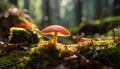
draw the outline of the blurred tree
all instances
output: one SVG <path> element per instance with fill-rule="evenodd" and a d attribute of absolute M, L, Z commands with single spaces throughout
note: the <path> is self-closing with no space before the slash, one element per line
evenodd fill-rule
<path fill-rule="evenodd" d="M 42 4 L 41 7 L 43 16 L 41 21 L 40 24 L 41 25 L 43 26 L 41 27 L 45 27 L 51 24 L 50 21 L 50 8 L 49 4 L 50 6 L 49 0 L 42 0 Z"/>
<path fill-rule="evenodd" d="M 75 26 L 77 22 L 76 19 L 77 21 L 76 16 L 76 7 L 75 6 L 76 2 L 73 0 L 59 0 L 59 4 L 60 2 L 59 7 L 59 16 L 60 18 L 59 25 L 62 25 L 68 27 Z"/>
<path fill-rule="evenodd" d="M 29 9 L 28 9 L 30 14 L 34 20 L 37 25 L 42 19 L 43 15 L 42 12 L 43 14 L 41 6 L 42 4 L 42 0 L 30 0 Z"/>
<path fill-rule="evenodd" d="M 60 18 L 59 13 L 60 15 L 59 8 L 59 0 L 51 0 L 50 3 L 49 7 L 50 5 L 50 13 L 49 11 L 50 15 L 50 16 L 52 24 L 59 24 L 60 22 Z"/>
<path fill-rule="evenodd" d="M 28 10 L 31 17 L 32 17 L 36 24 L 39 24 L 37 23 L 41 22 L 43 16 L 42 12 L 43 14 L 41 6 L 42 4 L 42 0 L 18 0 L 18 8 L 23 9 L 27 9 Z"/>
<path fill-rule="evenodd" d="M 24 0 L 24 7 L 27 9 L 29 9 L 29 1 L 31 0 Z"/>
<path fill-rule="evenodd" d="M 9 2 L 15 5 L 16 7 L 18 3 L 16 2 L 19 0 L 9 0 Z"/>
<path fill-rule="evenodd" d="M 18 3 L 18 8 L 20 9 L 24 9 L 25 5 L 24 7 L 24 0 L 19 0 Z"/>
<path fill-rule="evenodd" d="M 82 0 L 72 0 L 75 1 L 75 5 L 76 15 L 77 24 L 75 25 L 79 25 L 79 24 L 81 21 L 82 14 L 81 13 L 82 4 Z"/>
<path fill-rule="evenodd" d="M 94 20 L 95 19 L 101 18 L 99 19 L 103 18 L 102 19 L 105 17 L 113 15 L 112 14 L 113 9 L 112 11 L 113 7 L 113 0 L 83 0 L 82 3 L 82 16 L 84 19 L 85 20 L 88 22 L 90 22 Z"/>
<path fill-rule="evenodd" d="M 114 9 L 115 7 L 114 12 L 115 17 L 116 16 L 120 15 L 120 0 L 114 0 Z"/>

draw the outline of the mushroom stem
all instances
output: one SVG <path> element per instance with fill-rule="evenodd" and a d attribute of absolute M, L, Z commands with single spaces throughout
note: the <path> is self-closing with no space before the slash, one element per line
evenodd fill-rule
<path fill-rule="evenodd" d="M 56 32 L 54 33 L 53 44 L 56 45 L 58 37 L 57 36 L 58 33 Z"/>

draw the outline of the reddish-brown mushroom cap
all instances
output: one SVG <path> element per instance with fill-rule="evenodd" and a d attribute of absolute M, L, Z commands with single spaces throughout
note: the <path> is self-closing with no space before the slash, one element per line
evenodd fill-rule
<path fill-rule="evenodd" d="M 31 24 L 27 23 L 21 23 L 14 26 L 20 28 L 30 29 L 32 26 Z"/>
<path fill-rule="evenodd" d="M 57 35 L 60 36 L 70 36 L 71 35 L 69 31 L 65 28 L 61 26 L 57 25 L 51 25 L 53 26 L 49 26 L 41 31 L 43 32 L 41 33 L 46 34 L 53 34 L 53 36 L 56 31 L 57 33 Z"/>
<path fill-rule="evenodd" d="M 58 37 L 56 36 L 70 36 L 71 35 L 69 31 L 65 28 L 61 26 L 57 25 L 51 25 L 53 26 L 49 26 L 41 31 L 43 32 L 41 33 L 46 34 L 53 34 L 54 36 L 53 41 L 54 47 L 56 45 Z"/>

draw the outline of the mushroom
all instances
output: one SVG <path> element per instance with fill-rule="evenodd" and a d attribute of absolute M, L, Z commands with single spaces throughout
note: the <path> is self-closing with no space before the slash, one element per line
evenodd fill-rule
<path fill-rule="evenodd" d="M 31 24 L 27 23 L 21 23 L 14 26 L 20 28 L 30 29 L 32 26 Z"/>
<path fill-rule="evenodd" d="M 58 37 L 59 36 L 65 36 L 63 37 L 67 36 L 66 37 L 71 35 L 71 33 L 65 28 L 61 26 L 57 25 L 53 25 L 49 26 L 42 30 L 42 33 L 46 35 L 52 34 L 53 36 L 54 34 L 53 43 L 55 45 L 56 45 Z"/>

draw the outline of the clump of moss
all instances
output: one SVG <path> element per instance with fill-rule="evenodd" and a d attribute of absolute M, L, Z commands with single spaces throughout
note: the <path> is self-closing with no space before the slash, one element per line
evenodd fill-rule
<path fill-rule="evenodd" d="M 115 46 L 108 48 L 103 49 L 99 51 L 99 55 L 100 57 L 98 58 L 104 58 L 104 60 L 109 60 L 105 62 L 108 64 L 105 65 L 113 66 L 117 68 L 120 68 L 120 46 L 118 45 L 119 46 Z M 108 62 L 108 61 L 109 61 L 110 62 Z"/>
<path fill-rule="evenodd" d="M 31 59 L 27 56 L 29 56 L 27 52 L 25 51 L 19 51 L 15 50 L 17 51 L 12 52 L 9 54 L 5 56 L 0 57 L 0 66 L 2 69 L 6 69 L 10 68 L 8 69 L 15 68 L 21 67 L 21 64 L 25 64 L 24 65 Z"/>
<path fill-rule="evenodd" d="M 27 65 L 26 63 L 26 68 L 32 68 L 37 69 L 35 68 L 42 69 L 40 68 L 44 69 L 53 68 L 61 63 L 65 62 L 64 61 L 64 59 L 63 58 L 71 53 L 71 51 L 67 49 L 65 49 L 65 48 L 62 44 L 58 44 L 57 42 L 56 47 L 55 49 L 52 45 L 51 43 L 50 45 L 48 41 L 42 41 L 44 42 L 40 42 L 38 46 L 39 47 L 35 47 L 30 49 L 31 53 L 31 58 L 32 56 L 30 63 L 29 61 Z M 52 65 L 51 63 L 52 61 Z"/>
<path fill-rule="evenodd" d="M 36 31 L 32 29 L 28 29 L 20 28 L 12 27 L 11 29 L 10 27 L 10 31 L 9 42 L 12 43 L 18 43 L 22 42 L 26 43 L 26 45 L 36 44 L 39 43 L 42 38 L 40 34 Z"/>
<path fill-rule="evenodd" d="M 115 43 L 113 39 L 109 40 L 102 40 L 94 42 L 97 44 L 93 45 L 93 49 L 92 49 L 89 47 L 86 48 L 84 47 L 78 49 L 80 53 L 84 56 L 89 59 L 93 59 L 98 61 L 104 66 L 109 66 L 113 67 L 117 69 L 120 68 L 120 44 L 116 43 Z"/>

